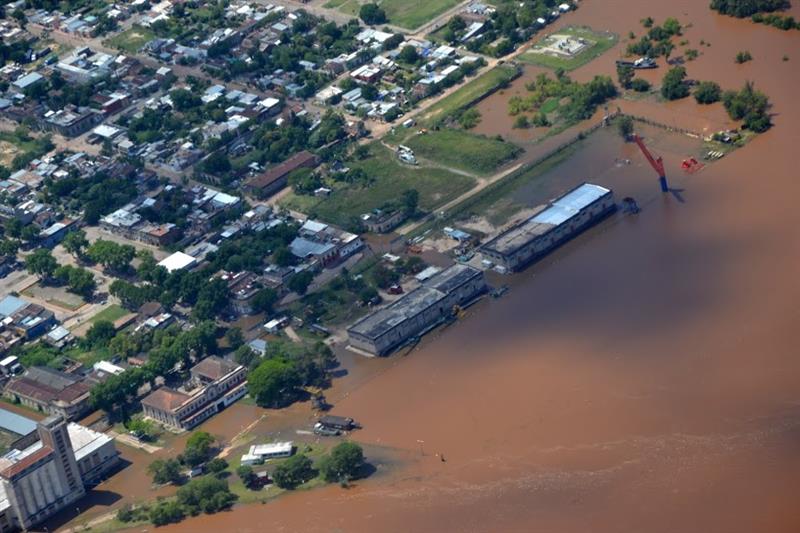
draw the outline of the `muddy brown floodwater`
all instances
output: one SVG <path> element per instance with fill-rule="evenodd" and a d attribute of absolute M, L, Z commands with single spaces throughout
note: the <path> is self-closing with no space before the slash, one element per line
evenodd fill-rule
<path fill-rule="evenodd" d="M 194 518 L 158 531 L 324 531 L 771 532 L 800 532 L 800 360 L 798 356 L 800 312 L 800 221 L 798 173 L 800 34 L 713 15 L 707 1 L 587 0 L 564 23 L 580 23 L 626 35 L 631 29 L 641 34 L 640 18 L 676 16 L 692 25 L 685 35 L 695 46 L 701 38 L 712 43 L 698 60 L 687 64 L 690 76 L 736 87 L 751 78 L 775 103 L 774 129 L 680 185 L 687 201 L 656 197 L 636 219 L 616 220 L 599 226 L 512 280 L 513 290 L 502 299 L 482 302 L 460 323 L 440 333 L 406 357 L 396 361 L 337 401 L 336 412 L 357 418 L 366 428 L 353 436 L 357 441 L 395 451 L 399 462 L 348 490 L 336 486 L 289 495 L 266 505 L 242 506 L 223 514 Z M 720 109 L 701 112 L 691 100 L 650 109 L 665 121 L 724 122 Z M 612 74 L 615 51 L 573 73 L 578 80 L 599 72 Z M 736 51 L 750 50 L 755 60 L 740 67 L 732 62 Z M 592 176 L 593 168 L 580 169 L 576 158 L 572 168 Z"/>

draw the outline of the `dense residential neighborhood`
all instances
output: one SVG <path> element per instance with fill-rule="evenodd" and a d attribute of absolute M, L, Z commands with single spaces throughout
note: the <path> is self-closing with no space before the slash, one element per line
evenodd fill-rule
<path fill-rule="evenodd" d="M 0 26 L 0 504 L 0 529 L 157 526 L 223 510 L 237 502 L 262 502 L 299 486 L 356 481 L 371 472 L 361 445 L 349 439 L 361 426 L 345 413 L 325 414 L 355 386 L 386 370 L 380 358 L 413 353 L 429 332 L 443 330 L 474 312 L 472 305 L 510 290 L 505 280 L 617 213 L 614 174 L 631 168 L 630 152 L 607 169 L 595 153 L 590 173 L 558 167 L 592 135 L 642 149 L 655 169 L 663 159 L 651 156 L 634 126 L 679 130 L 622 111 L 617 103 L 626 99 L 643 107 L 692 93 L 699 105 L 719 101 L 732 121 L 711 135 L 682 132 L 703 142 L 701 161 L 687 156 L 682 170 L 692 174 L 770 127 L 768 98 L 751 85 L 725 92 L 715 83 L 685 79 L 690 53 L 675 57 L 687 21 L 645 19 L 643 38 L 631 31 L 616 63 L 602 55 L 624 40 L 619 34 L 567 22 L 583 9 L 580 2 L 547 0 L 434 2 L 409 11 L 401 2 L 334 1 L 18 0 L 4 4 Z M 617 72 L 617 81 L 597 71 L 570 76 L 571 71 L 601 57 Z M 97 513 L 100 490 L 120 491 L 129 482 L 130 492 Z M 672 66 L 659 93 L 640 71 Z M 620 203 L 626 216 L 640 210 L 633 196 Z"/>

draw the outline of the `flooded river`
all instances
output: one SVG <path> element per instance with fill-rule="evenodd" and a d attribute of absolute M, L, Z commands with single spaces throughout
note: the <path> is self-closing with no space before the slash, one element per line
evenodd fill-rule
<path fill-rule="evenodd" d="M 336 412 L 357 418 L 365 427 L 353 438 L 392 453 L 398 462 L 348 490 L 336 486 L 289 495 L 267 505 L 241 506 L 230 512 L 192 519 L 158 531 L 322 531 L 753 532 L 800 532 L 800 385 L 799 331 L 800 315 L 800 211 L 797 207 L 800 63 L 800 34 L 712 15 L 705 1 L 586 0 L 567 21 L 626 34 L 631 30 L 641 34 L 640 18 L 674 16 L 693 25 L 685 34 L 694 46 L 701 38 L 713 44 L 687 67 L 691 77 L 716 80 L 726 87 L 739 87 L 749 78 L 769 94 L 775 105 L 774 130 L 694 176 L 677 178 L 686 202 L 654 194 L 639 217 L 609 220 L 511 280 L 513 288 L 503 299 L 480 302 L 463 321 L 435 335 L 406 357 L 389 361 L 360 360 L 356 366 L 382 365 L 370 379 L 352 378 L 350 393 L 336 398 Z M 690 99 L 666 106 L 649 106 L 652 118 L 691 128 L 709 128 L 726 119 L 717 107 L 700 112 Z M 616 50 L 572 74 L 577 80 L 612 70 Z M 740 67 L 732 62 L 737 50 L 750 50 L 755 60 Z M 592 176 L 596 169 L 575 159 L 573 172 Z M 607 155 L 612 159 L 632 149 L 622 145 Z M 638 165 L 644 180 L 655 180 L 646 166 Z M 667 158 L 671 174 L 679 174 L 675 159 Z"/>

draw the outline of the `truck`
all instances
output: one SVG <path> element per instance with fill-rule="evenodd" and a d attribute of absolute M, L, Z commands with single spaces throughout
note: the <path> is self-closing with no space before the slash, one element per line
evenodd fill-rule
<path fill-rule="evenodd" d="M 319 419 L 318 424 L 326 428 L 342 431 L 349 431 L 359 427 L 352 418 L 343 417 L 331 415 L 325 415 Z"/>

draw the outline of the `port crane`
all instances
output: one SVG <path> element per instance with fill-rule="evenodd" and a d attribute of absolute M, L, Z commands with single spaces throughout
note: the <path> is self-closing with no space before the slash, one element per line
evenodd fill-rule
<path fill-rule="evenodd" d="M 667 183 L 663 161 L 661 157 L 654 157 L 650 152 L 639 135 L 635 134 L 632 137 L 650 164 L 659 176 L 659 181 L 662 192 L 669 192 L 669 188 Z"/>

